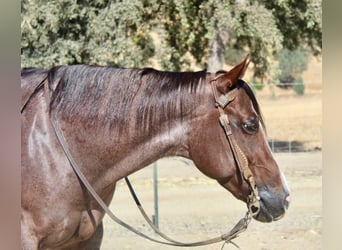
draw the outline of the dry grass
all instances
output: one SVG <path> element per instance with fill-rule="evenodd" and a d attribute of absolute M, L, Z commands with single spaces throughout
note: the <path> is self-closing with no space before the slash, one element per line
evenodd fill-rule
<path fill-rule="evenodd" d="M 267 86 L 261 91 L 257 92 L 257 98 L 260 104 L 267 128 L 268 137 L 269 139 L 285 141 L 301 141 L 307 149 L 321 148 L 322 144 L 322 135 L 321 131 L 322 127 L 322 69 L 321 61 L 312 58 L 310 61 L 308 70 L 303 74 L 304 82 L 306 83 L 304 96 L 299 96 L 291 89 L 285 90 L 277 87 Z"/>
<path fill-rule="evenodd" d="M 308 94 L 301 97 L 292 95 L 291 96 L 279 97 L 275 100 L 269 97 L 258 98 L 261 106 L 267 128 L 268 138 L 270 139 L 284 141 L 299 141 L 305 144 L 310 150 L 316 147 L 321 148 L 322 142 L 321 134 L 322 120 L 322 111 L 321 94 Z"/>

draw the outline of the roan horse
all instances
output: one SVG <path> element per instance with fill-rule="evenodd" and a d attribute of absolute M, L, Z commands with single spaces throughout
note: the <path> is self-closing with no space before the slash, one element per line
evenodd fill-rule
<path fill-rule="evenodd" d="M 117 181 L 159 159 L 168 156 L 181 156 L 191 159 L 199 170 L 207 176 L 216 180 L 238 199 L 248 203 L 251 192 L 251 184 L 242 176 L 241 161 L 247 162 L 257 188 L 259 207 L 252 216 L 258 221 L 269 222 L 282 218 L 289 204 L 290 196 L 286 181 L 273 156 L 267 142 L 263 123 L 255 96 L 248 85 L 241 79 L 249 63 L 249 57 L 228 72 L 209 73 L 205 71 L 195 72 L 163 72 L 148 68 L 144 69 L 127 69 L 108 67 L 77 65 L 55 67 L 49 70 L 29 68 L 21 71 L 22 104 L 21 115 L 21 163 L 22 167 L 21 224 L 22 249 L 99 249 L 103 234 L 102 220 L 105 212 L 87 191 L 74 171 L 56 135 L 52 119 L 57 123 L 73 159 L 96 192 L 108 206 L 111 201 Z M 225 104 L 220 105 L 221 96 L 229 96 Z M 234 136 L 233 148 L 227 138 L 230 134 Z M 218 122 L 225 115 L 226 123 Z M 233 149 L 240 152 L 237 156 Z"/>

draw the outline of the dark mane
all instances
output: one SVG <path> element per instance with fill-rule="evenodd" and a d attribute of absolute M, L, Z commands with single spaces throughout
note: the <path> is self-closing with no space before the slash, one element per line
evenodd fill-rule
<path fill-rule="evenodd" d="M 29 67 L 25 68 L 27 67 L 21 69 L 21 77 L 26 77 L 33 74 L 46 74 L 48 70 L 42 69 L 41 68 Z"/>
<path fill-rule="evenodd" d="M 146 120 L 150 120 L 149 124 L 156 124 L 160 126 L 167 120 L 181 120 L 192 113 L 195 109 L 196 102 L 198 97 L 197 93 L 204 90 L 206 71 L 194 72 L 164 72 L 148 68 L 141 71 L 141 75 L 142 81 L 147 83 L 146 88 L 144 88 L 142 96 L 143 96 L 137 111 L 137 122 L 146 125 Z"/>
<path fill-rule="evenodd" d="M 53 67 L 48 74 L 49 84 L 53 92 L 51 108 L 56 110 L 67 119 L 80 119 L 83 124 L 91 126 L 100 123 L 110 129 L 114 129 L 120 133 L 127 132 L 129 122 L 138 128 L 151 133 L 164 128 L 171 128 L 171 123 L 180 122 L 186 117 L 191 116 L 199 100 L 203 95 L 199 94 L 205 92 L 206 71 L 192 72 L 173 72 L 159 71 L 151 68 L 139 69 L 133 69 L 80 65 Z M 239 80 L 237 87 L 243 88 L 252 101 L 254 108 L 260 117 L 261 121 L 264 126 L 258 103 L 252 90 L 245 81 Z"/>
<path fill-rule="evenodd" d="M 129 69 L 80 65 L 73 65 L 71 66 L 63 66 L 56 69 L 51 69 L 49 73 L 50 86 L 56 86 L 52 100 L 52 108 L 56 108 L 61 114 L 67 114 L 68 117 L 78 117 L 90 125 L 96 122 L 102 122 L 121 131 L 126 127 L 129 120 L 133 121 L 136 127 L 142 127 L 147 130 L 151 130 L 163 126 L 167 126 L 166 121 L 180 121 L 194 110 L 196 101 L 196 93 L 204 89 L 204 83 L 206 71 L 194 72 L 164 72 L 155 70 L 150 68 L 142 69 Z"/>

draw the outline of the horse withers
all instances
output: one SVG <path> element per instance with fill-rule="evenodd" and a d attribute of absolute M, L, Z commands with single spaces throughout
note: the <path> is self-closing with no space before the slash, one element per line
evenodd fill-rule
<path fill-rule="evenodd" d="M 286 181 L 276 162 L 268 145 L 263 122 L 257 101 L 250 87 L 241 79 L 249 63 L 247 58 L 228 72 L 209 73 L 205 71 L 195 72 L 162 72 L 150 68 L 140 69 L 129 69 L 82 65 L 59 66 L 49 70 L 35 69 L 24 69 L 21 73 L 22 101 L 21 118 L 21 141 L 22 189 L 21 202 L 22 212 L 21 219 L 22 249 L 99 249 L 103 234 L 102 220 L 105 212 L 89 193 L 71 166 L 70 157 L 72 159 L 97 193 L 107 205 L 111 202 L 117 181 L 163 157 L 172 156 L 181 156 L 191 159 L 199 170 L 208 177 L 215 179 L 238 199 L 250 205 L 252 197 L 257 207 L 252 211 L 254 219 L 264 222 L 270 222 L 282 218 L 289 204 L 290 196 Z M 52 122 L 53 118 L 65 140 L 70 156 L 66 155 L 65 150 L 56 135 L 56 130 Z M 249 174 L 246 178 L 245 169 Z"/>

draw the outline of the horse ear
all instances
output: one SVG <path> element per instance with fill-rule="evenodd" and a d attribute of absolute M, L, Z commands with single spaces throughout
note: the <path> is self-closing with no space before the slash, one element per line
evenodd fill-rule
<path fill-rule="evenodd" d="M 247 68 L 250 62 L 250 58 L 249 53 L 244 60 L 242 62 L 226 73 L 225 73 L 217 78 L 217 85 L 216 85 L 219 91 L 223 93 L 227 93 L 228 92 L 230 88 L 234 87 L 237 83 L 239 79 L 241 79 L 244 75 Z"/>

